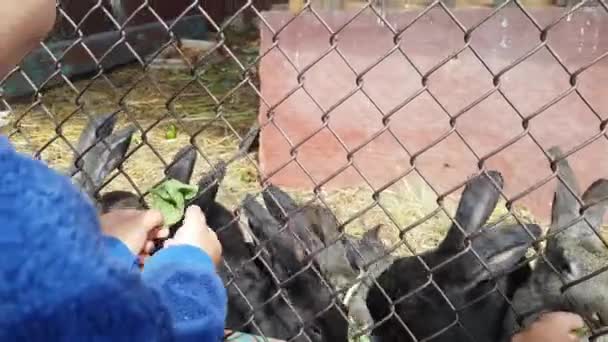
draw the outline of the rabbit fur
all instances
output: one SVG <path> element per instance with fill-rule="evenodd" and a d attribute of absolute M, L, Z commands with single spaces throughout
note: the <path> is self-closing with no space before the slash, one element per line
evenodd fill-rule
<path fill-rule="evenodd" d="M 528 326 L 537 319 L 540 314 L 547 311 L 570 311 L 582 315 L 593 328 L 604 327 L 608 321 L 608 272 L 602 272 L 573 286 L 564 288 L 564 285 L 570 283 L 601 269 L 608 265 L 608 248 L 599 236 L 599 230 L 608 205 L 608 179 L 599 179 L 592 183 L 580 197 L 580 189 L 574 173 L 559 147 L 551 147 L 548 152 L 556 163 L 558 182 L 553 201 L 551 220 L 544 255 L 540 257 L 529 281 L 516 291 L 513 301 L 513 310 L 509 311 L 504 324 L 504 340 L 520 329 Z M 602 337 L 601 341 L 608 341 L 608 337 Z"/>
<path fill-rule="evenodd" d="M 365 303 L 371 281 L 392 263 L 393 258 L 386 249 L 379 236 L 381 226 L 377 226 L 367 231 L 361 240 L 340 232 L 338 221 L 330 210 L 320 205 L 312 205 L 298 206 L 294 200 L 285 192 L 276 186 L 269 183 L 263 193 L 263 199 L 269 211 L 278 222 L 284 225 L 288 225 L 299 237 L 310 251 L 315 253 L 315 260 L 319 266 L 320 270 L 335 289 L 348 289 L 352 287 L 354 292 L 344 297 L 347 303 L 349 315 L 362 327 L 371 326 L 373 321 Z M 379 260 L 371 264 L 374 259 Z"/>
<path fill-rule="evenodd" d="M 199 192 L 192 203 L 198 205 L 205 212 L 208 224 L 217 234 L 223 249 L 224 262 L 218 272 L 227 288 L 229 300 L 228 315 L 226 325 L 227 329 L 293 341 L 347 341 L 347 323 L 338 305 L 333 305 L 332 292 L 308 271 L 299 279 L 282 284 L 277 283 L 277 276 L 286 276 L 285 269 L 304 266 L 304 260 L 298 259 L 293 250 L 275 250 L 279 255 L 272 255 L 263 249 L 247 241 L 246 236 L 254 231 L 263 234 L 277 227 L 276 221 L 266 212 L 244 201 L 242 213 L 247 213 L 247 221 L 253 230 L 241 226 L 239 217 L 216 201 L 219 185 L 225 175 L 227 163 L 220 162 L 198 180 Z M 119 165 L 127 152 L 134 129 L 130 127 L 116 134 L 112 134 L 116 121 L 112 115 L 105 115 L 91 120 L 82 133 L 78 144 L 73 168 L 70 170 L 74 180 L 97 204 L 102 213 L 121 208 L 147 209 L 146 203 L 133 193 L 126 191 L 113 191 L 98 195 L 98 191 L 107 176 Z M 165 175 L 184 183 L 189 183 L 196 160 L 196 151 L 191 145 L 179 150 L 165 171 Z M 244 157 L 256 141 L 254 131 L 236 154 L 240 157 Z M 180 222 L 170 228 L 173 235 Z M 269 242 L 269 245 L 276 246 L 278 242 Z M 282 243 L 291 242 L 287 237 Z M 109 144 L 99 143 L 102 139 Z"/>
<path fill-rule="evenodd" d="M 436 249 L 417 255 L 399 258 L 377 278 L 377 283 L 370 289 L 367 300 L 368 309 L 377 325 L 373 331 L 374 338 L 378 341 L 448 341 L 452 342 L 469 341 L 498 341 L 501 335 L 504 316 L 508 306 L 508 300 L 516 289 L 530 274 L 529 266 L 523 262 L 526 252 L 541 232 L 540 226 L 513 224 L 482 228 L 496 206 L 503 184 L 502 176 L 497 171 L 485 171 L 468 181 L 462 194 L 453 223 L 443 240 Z"/>

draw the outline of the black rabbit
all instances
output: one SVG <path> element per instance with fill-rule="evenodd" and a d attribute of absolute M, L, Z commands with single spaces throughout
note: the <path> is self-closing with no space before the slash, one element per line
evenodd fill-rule
<path fill-rule="evenodd" d="M 202 208 L 206 215 L 208 225 L 216 232 L 223 247 L 224 262 L 220 268 L 219 273 L 227 288 L 229 300 L 228 315 L 226 325 L 227 329 L 287 340 L 300 341 L 347 341 L 347 324 L 341 313 L 331 307 L 330 292 L 326 286 L 320 283 L 318 277 L 313 281 L 312 275 L 302 276 L 281 287 L 276 278 L 286 274 L 285 269 L 295 269 L 303 265 L 302 253 L 294 244 L 294 240 L 287 238 L 277 241 L 273 238 L 268 244 L 275 247 L 277 243 L 294 245 L 294 249 L 278 250 L 271 247 L 266 249 L 256 244 L 260 237 L 267 237 L 266 233 L 277 230 L 279 225 L 263 208 L 249 197 L 244 200 L 239 215 L 243 215 L 247 223 L 245 228 L 240 223 L 242 219 L 216 201 L 219 186 L 225 175 L 227 166 L 225 162 L 219 162 L 205 175 L 198 181 L 199 193 L 192 202 Z"/>
<path fill-rule="evenodd" d="M 599 230 L 608 206 L 608 179 L 599 179 L 592 183 L 582 196 L 579 203 L 580 189 L 572 169 L 559 147 L 552 147 L 548 152 L 556 162 L 558 182 L 553 201 L 551 225 L 548 234 L 544 257 L 540 259 L 529 281 L 514 294 L 513 306 L 505 320 L 505 340 L 521 327 L 526 327 L 545 311 L 572 311 L 584 316 L 593 327 L 598 328 L 608 326 L 608 271 L 600 273 L 571 287 L 563 288 L 567 284 L 575 281 L 602 269 L 608 264 L 608 248 L 599 237 Z"/>
<path fill-rule="evenodd" d="M 369 326 L 373 323 L 365 302 L 371 281 L 392 263 L 393 257 L 389 254 L 379 237 L 380 225 L 366 232 L 362 239 L 357 239 L 345 233 L 340 233 L 339 224 L 331 211 L 323 206 L 311 204 L 300 206 L 285 192 L 276 186 L 269 184 L 263 193 L 264 202 L 275 219 L 282 224 L 288 225 L 291 229 L 311 252 L 315 254 L 315 261 L 319 266 L 320 270 L 334 288 L 341 289 L 351 288 L 345 294 L 344 298 L 350 315 L 362 326 Z M 379 257 L 379 260 L 367 266 L 367 264 Z"/>
<path fill-rule="evenodd" d="M 399 258 L 377 278 L 377 285 L 370 289 L 367 301 L 368 307 L 376 325 L 373 334 L 378 341 L 386 341 L 499 341 L 503 319 L 508 306 L 506 298 L 510 298 L 515 290 L 530 274 L 527 264 L 519 265 L 532 243 L 542 232 L 538 225 L 526 225 L 527 231 L 517 224 L 481 229 L 496 206 L 503 183 L 502 178 L 498 172 L 488 170 L 468 182 L 462 195 L 455 217 L 456 224 L 452 225 L 445 238 L 436 249 L 414 256 Z"/>
<path fill-rule="evenodd" d="M 305 247 L 290 226 L 281 225 L 249 194 L 243 202 L 243 209 L 246 213 L 251 231 L 260 243 L 258 247 L 267 250 L 266 254 L 259 252 L 258 261 L 260 268 L 268 272 L 269 285 L 264 296 L 269 303 L 265 304 L 264 311 L 266 315 L 263 322 L 266 327 L 277 332 L 276 337 L 284 340 L 303 341 L 348 341 L 348 324 L 346 316 L 346 310 L 331 289 L 330 285 L 318 270 L 319 266 L 310 256 Z"/>
<path fill-rule="evenodd" d="M 283 288 L 276 281 L 275 275 L 286 274 L 282 271 L 299 265 L 299 261 L 283 251 L 278 255 L 272 255 L 252 243 L 253 230 L 260 234 L 278 225 L 270 215 L 254 208 L 245 201 L 241 212 L 247 216 L 248 226 L 255 229 L 248 230 L 240 224 L 239 217 L 216 201 L 219 186 L 226 173 L 227 163 L 219 162 L 198 181 L 199 191 L 191 203 L 199 206 L 204 211 L 208 224 L 217 234 L 223 249 L 223 263 L 218 272 L 227 288 L 229 300 L 228 306 L 227 329 L 295 341 L 347 341 L 347 323 L 341 313 L 331 306 L 330 291 L 317 280 L 311 284 L 310 276 L 289 282 Z M 112 134 L 115 121 L 99 118 L 90 122 L 83 132 L 78 150 L 91 149 L 77 165 L 87 174 L 91 171 L 94 177 L 92 182 L 85 174 L 74 179 L 97 202 L 102 213 L 121 208 L 147 208 L 146 204 L 136 194 L 125 191 L 110 191 L 98 197 L 97 193 L 105 178 L 124 159 L 133 130 L 117 135 Z M 189 184 L 196 161 L 196 150 L 188 145 L 179 151 L 164 172 L 167 177 Z M 233 161 L 245 156 L 255 142 L 254 135 L 250 134 L 252 138 L 243 143 Z M 181 221 L 170 227 L 173 235 Z M 102 139 L 108 140 L 109 144 L 98 143 Z"/>
<path fill-rule="evenodd" d="M 73 182 L 78 186 L 104 211 L 100 201 L 98 191 L 109 174 L 122 163 L 130 145 L 132 137 L 136 130 L 134 126 L 131 125 L 113 134 L 117 119 L 114 114 L 100 115 L 89 121 L 82 131 L 76 146 L 73 161 L 67 173 L 72 177 Z M 141 206 L 140 201 L 124 192 L 116 192 L 108 195 L 108 204 L 128 198 L 123 206 Z"/>

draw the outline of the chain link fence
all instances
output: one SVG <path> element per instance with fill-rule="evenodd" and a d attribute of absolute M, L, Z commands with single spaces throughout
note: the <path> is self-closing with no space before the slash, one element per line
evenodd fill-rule
<path fill-rule="evenodd" d="M 550 42 L 556 28 L 581 12 L 592 11 L 598 18 L 608 14 L 608 6 L 603 0 L 562 4 L 551 20 L 542 20 L 522 1 L 497 2 L 480 17 L 464 20 L 451 3 L 436 1 L 425 4 L 407 20 L 393 20 L 380 1 L 361 2 L 340 25 L 330 22 L 334 12 L 324 11 L 317 2 L 303 2 L 294 14 L 283 13 L 285 20 L 270 20 L 266 12 L 271 2 L 236 1 L 229 16 L 209 15 L 210 2 L 189 1 L 170 19 L 148 0 L 126 8 L 123 1 L 95 2 L 75 19 L 68 10 L 74 2 L 58 1 L 58 26 L 37 52 L 52 67 L 43 70 L 34 63 L 24 63 L 3 80 L 4 131 L 19 150 L 27 152 L 77 179 L 89 170 L 105 170 L 85 177 L 94 185 L 89 194 L 100 200 L 111 191 L 128 191 L 148 202 L 154 189 L 171 177 L 198 184 L 198 197 L 190 200 L 203 206 L 224 247 L 224 265 L 220 271 L 230 297 L 227 329 L 289 341 L 336 341 L 376 339 L 390 341 L 502 341 L 545 311 L 566 310 L 583 314 L 588 327 L 580 334 L 593 341 L 608 337 L 608 248 L 602 223 L 608 199 L 608 186 L 603 179 L 586 179 L 587 191 L 581 192 L 569 162 L 591 145 L 606 142 L 606 117 L 581 81 L 590 73 L 597 73 L 608 52 L 595 45 L 591 58 L 572 66 Z M 415 122 L 417 118 L 397 118 L 398 111 L 425 96 L 439 109 L 447 129 L 414 147 L 398 144 L 406 158 L 403 170 L 378 183 L 368 179 L 356 156 L 386 134 L 400 141 L 394 130 L 398 121 Z M 520 108 L 505 90 L 511 72 L 541 52 L 547 55 L 567 77 L 567 86 L 535 108 Z M 520 15 L 539 39 L 499 68 L 476 47 L 475 38 L 507 9 Z M 497 96 L 516 114 L 518 133 L 480 149 L 471 142 L 461 124 L 475 107 Z M 457 109 L 444 103 L 428 81 L 463 56 L 476 60 L 491 86 L 480 94 L 466 98 Z M 423 67 L 413 61 L 407 34 L 431 13 L 441 13 L 456 30 L 455 49 Z M 573 96 L 591 113 L 584 132 L 589 134 L 563 151 L 547 145 L 536 129 L 552 119 L 544 114 Z M 470 176 L 454 180 L 448 188 L 435 186 L 420 162 L 435 147 L 454 138 L 472 155 Z M 378 103 L 366 81 L 377 67 L 396 55 L 414 71 L 416 88 L 400 95 L 391 109 Z M 336 109 L 355 96 L 363 96 L 379 113 L 380 128 L 354 145 L 346 143 L 332 124 Z M 352 61 L 339 39 L 362 17 L 372 18 L 391 39 L 388 50 L 373 51 L 373 61 L 361 66 Z M 534 180 L 514 193 L 503 189 L 510 181 L 508 173 L 494 173 L 492 160 L 525 140 L 530 141 L 543 160 L 544 173 L 532 167 L 525 171 Z M 321 103 L 306 78 L 330 54 L 347 65 L 352 77 L 339 101 Z M 339 142 L 344 163 L 319 178 L 302 160 L 304 144 L 324 133 Z M 296 137 L 282 124 L 297 117 L 280 118 L 278 112 L 297 93 L 304 94 L 320 114 L 316 126 Z M 287 49 L 300 41 L 282 39 L 282 33 L 304 18 L 317 28 L 300 35 L 323 33 L 329 38 L 319 52 L 310 52 L 303 63 Z M 259 67 L 273 55 L 283 57 L 291 71 L 275 78 L 288 78 L 293 86 L 272 95 L 260 84 Z M 549 224 L 516 205 L 543 187 L 554 193 Z M 287 190 L 273 185 L 273 179 L 287 168 L 296 168 L 311 186 L 306 190 Z M 257 153 L 271 132 L 282 139 L 287 158 L 273 165 Z M 103 127 L 98 119 L 126 129 L 110 140 L 111 132 L 93 131 L 88 147 L 81 144 L 88 123 Z M 343 190 L 326 186 L 348 171 L 364 180 L 358 189 Z M 119 162 L 95 147 L 102 139 L 108 151 L 124 146 Z M 476 126 L 482 131 L 495 124 L 480 118 Z M 541 83 L 542 75 L 526 75 L 529 84 Z M 187 168 L 185 177 L 176 176 L 174 165 Z M 260 48 L 260 30 L 268 37 L 264 48 Z M 601 165 L 603 156 L 596 154 L 591 165 Z M 132 26 L 144 16 L 143 29 Z M 194 21 L 206 24 L 204 28 L 189 26 Z M 329 74 L 321 82 L 337 82 Z M 606 24 L 601 19 L 586 28 Z M 111 33 L 96 40 L 88 36 Z M 90 28 L 105 24 L 103 31 Z M 423 118 L 425 110 L 412 114 Z M 368 51 L 378 47 L 370 41 Z"/>

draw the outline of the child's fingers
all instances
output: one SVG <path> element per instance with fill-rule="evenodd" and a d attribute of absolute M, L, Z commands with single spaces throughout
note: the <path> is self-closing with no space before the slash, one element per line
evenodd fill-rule
<path fill-rule="evenodd" d="M 151 254 L 155 247 L 154 241 L 149 240 L 145 242 L 144 249 L 143 249 L 145 253 L 150 254 Z"/>
<path fill-rule="evenodd" d="M 173 239 L 165 242 L 165 247 L 171 246 L 177 244 L 185 244 L 194 246 L 199 248 L 211 257 L 211 258 L 216 266 L 221 260 L 222 248 L 215 232 L 208 227 L 204 214 L 199 206 L 193 205 L 186 209 L 183 225 L 177 231 Z"/>
<path fill-rule="evenodd" d="M 169 237 L 170 232 L 168 228 L 156 228 L 149 233 L 148 238 L 148 239 L 152 240 L 159 239 L 165 239 Z"/>
<path fill-rule="evenodd" d="M 199 206 L 195 205 L 191 205 L 187 208 L 186 215 L 195 216 L 200 223 L 206 225 L 206 218 L 202 210 Z"/>
<path fill-rule="evenodd" d="M 192 205 L 187 208 L 184 219 L 184 226 L 179 229 L 184 229 L 184 228 L 188 229 L 197 230 L 203 227 L 207 227 L 206 219 L 203 212 L 202 212 L 201 208 L 195 205 Z"/>
<path fill-rule="evenodd" d="M 541 318 L 542 321 L 550 320 L 554 322 L 555 326 L 559 326 L 567 331 L 570 331 L 582 328 L 585 324 L 582 318 L 578 315 L 573 313 L 567 312 L 555 312 L 542 315 Z"/>
<path fill-rule="evenodd" d="M 570 341 L 578 341 L 579 337 L 575 332 L 586 326 L 582 318 L 578 315 L 573 313 L 567 312 L 553 312 L 551 313 L 546 313 L 541 316 L 538 322 L 541 325 L 546 325 L 561 332 L 561 334 L 567 335 Z"/>
<path fill-rule="evenodd" d="M 167 248 L 165 247 L 169 247 L 175 245 L 176 245 L 176 243 L 174 239 L 168 239 L 164 242 L 163 247 Z"/>
<path fill-rule="evenodd" d="M 142 254 L 138 255 L 138 262 L 141 268 L 145 264 L 147 260 L 150 256 L 150 255 L 145 254 Z"/>
<path fill-rule="evenodd" d="M 164 220 L 161 212 L 151 209 L 152 210 L 147 210 L 141 217 L 142 222 L 141 226 L 146 228 L 147 230 L 151 230 L 158 227 L 162 227 L 164 223 Z"/>

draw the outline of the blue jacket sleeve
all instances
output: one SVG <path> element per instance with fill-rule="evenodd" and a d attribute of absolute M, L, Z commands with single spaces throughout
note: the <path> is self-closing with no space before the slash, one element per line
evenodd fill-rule
<path fill-rule="evenodd" d="M 117 265 L 126 268 L 130 271 L 137 271 L 139 267 L 138 259 L 129 249 L 125 244 L 118 239 L 110 236 L 103 236 L 103 242 L 105 251 L 113 262 Z"/>
<path fill-rule="evenodd" d="M 224 331 L 227 307 L 227 298 L 226 291 L 221 280 L 216 272 L 215 267 L 210 257 L 200 249 L 193 246 L 181 245 L 163 249 L 147 260 L 142 275 L 144 283 L 158 292 L 164 304 L 168 309 L 172 318 L 176 339 L 180 341 L 223 341 Z"/>

